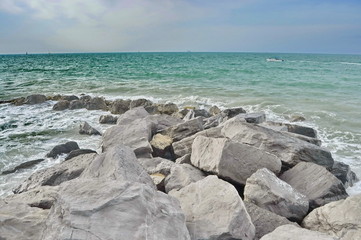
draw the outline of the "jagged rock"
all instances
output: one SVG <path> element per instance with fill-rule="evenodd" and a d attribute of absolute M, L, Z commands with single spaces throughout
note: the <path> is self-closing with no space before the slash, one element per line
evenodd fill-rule
<path fill-rule="evenodd" d="M 359 195 L 351 196 L 344 200 L 341 200 L 327 204 L 321 207 L 315 209 L 310 213 L 306 217 L 302 222 L 302 226 L 308 229 L 315 231 L 323 232 L 331 235 L 337 237 L 339 237 L 343 240 L 352 240 L 361 239 L 361 194 L 357 194 Z"/>
<path fill-rule="evenodd" d="M 106 111 L 107 110 L 107 106 L 104 98 L 100 97 L 93 97 L 95 98 L 91 98 L 91 100 L 85 104 L 87 110 L 102 110 Z"/>
<path fill-rule="evenodd" d="M 207 177 L 202 180 L 193 183 L 177 191 L 171 191 L 170 195 L 175 197 L 180 201 L 181 207 L 186 217 L 186 223 L 192 239 L 232 239 L 253 240 L 255 233 L 255 228 L 246 210 L 243 202 L 234 186 L 220 179 L 213 175 Z"/>
<path fill-rule="evenodd" d="M 283 225 L 279 227 L 274 231 L 266 235 L 259 240 L 313 240 L 340 240 L 337 238 L 335 238 L 326 234 L 314 231 L 312 231 L 291 225 Z"/>
<path fill-rule="evenodd" d="M 0 199 L 0 239 L 5 240 L 37 240 L 42 238 L 42 235 L 45 228 L 45 223 L 49 212 L 50 211 L 35 207 L 31 207 L 26 204 L 17 202 L 6 202 Z"/>
<path fill-rule="evenodd" d="M 164 114 L 171 115 L 174 113 L 178 112 L 178 108 L 176 104 L 172 103 L 167 103 L 165 104 L 157 104 L 157 109 L 160 114 Z"/>
<path fill-rule="evenodd" d="M 74 150 L 79 149 L 79 147 L 77 143 L 73 141 L 71 141 L 64 144 L 61 144 L 54 147 L 46 156 L 47 157 L 51 158 L 55 158 L 59 155 L 61 154 L 68 153 Z"/>
<path fill-rule="evenodd" d="M 45 95 L 37 94 L 33 94 L 35 95 L 30 95 L 26 97 L 26 99 L 24 103 L 27 104 L 33 105 L 35 104 L 39 104 L 44 102 L 48 100 L 47 99 Z"/>
<path fill-rule="evenodd" d="M 113 114 L 122 114 L 129 110 L 130 108 L 130 100 L 126 100 L 118 99 L 114 101 L 110 109 L 110 112 Z"/>
<path fill-rule="evenodd" d="M 118 117 L 117 124 L 118 125 L 124 125 L 129 124 L 138 119 L 141 119 L 146 117 L 150 115 L 149 114 L 141 105 L 141 107 L 137 107 L 127 111 L 125 113 Z"/>
<path fill-rule="evenodd" d="M 125 145 L 132 148 L 137 156 L 138 157 L 146 157 L 151 158 L 152 148 L 149 142 L 152 136 L 152 130 L 155 128 L 153 123 L 144 119 L 138 119 L 126 124 L 118 125 L 108 128 L 103 135 L 103 143 L 102 148 L 105 152 L 109 147 L 114 146 Z"/>
<path fill-rule="evenodd" d="M 85 239 L 89 240 L 112 239 L 138 239 L 161 240 L 175 239 L 186 240 L 190 239 L 185 223 L 185 218 L 180 208 L 178 203 L 175 199 L 144 184 L 137 182 L 98 179 L 77 179 L 63 184 L 61 189 L 46 221 L 46 229 L 43 235 L 43 240 L 66 239 Z"/>
<path fill-rule="evenodd" d="M 65 161 L 71 159 L 80 155 L 92 153 L 97 153 L 97 152 L 91 149 L 75 149 L 77 150 L 72 150 L 65 159 Z"/>
<path fill-rule="evenodd" d="M 169 160 L 163 158 L 157 157 L 153 158 L 138 158 L 138 160 L 139 162 L 149 175 L 159 173 L 166 176 L 170 175 L 171 169 L 175 164 L 175 163 Z"/>
<path fill-rule="evenodd" d="M 290 120 L 290 122 L 299 122 L 304 121 L 307 119 L 305 117 L 301 116 L 292 116 Z"/>
<path fill-rule="evenodd" d="M 188 121 L 194 118 L 195 118 L 195 114 L 194 110 L 191 109 L 186 111 L 189 111 L 187 113 L 183 118 L 184 121 Z"/>
<path fill-rule="evenodd" d="M 209 112 L 204 109 L 195 109 L 194 112 L 194 117 L 201 117 L 208 118 L 212 116 Z"/>
<path fill-rule="evenodd" d="M 292 186 L 281 180 L 273 173 L 267 169 L 264 168 L 259 170 L 250 177 L 247 180 L 244 192 L 244 199 L 255 204 L 260 207 L 268 210 L 279 215 L 287 218 L 293 221 L 298 221 L 302 220 L 307 213 L 309 208 L 309 203 L 307 197 L 295 190 Z"/>
<path fill-rule="evenodd" d="M 206 129 L 213 128 L 218 126 L 225 121 L 226 118 L 224 114 L 219 114 L 205 119 L 203 120 L 204 124 L 203 123 L 204 129 Z"/>
<path fill-rule="evenodd" d="M 100 115 L 99 122 L 99 123 L 104 124 L 116 124 L 116 123 L 118 119 L 118 117 L 117 116 L 109 115 L 102 115 L 101 117 Z"/>
<path fill-rule="evenodd" d="M 265 113 L 261 112 L 259 113 L 249 113 L 241 114 L 241 118 L 242 117 L 247 121 L 245 122 L 259 124 L 264 122 L 266 120 L 266 116 Z"/>
<path fill-rule="evenodd" d="M 165 192 L 165 180 L 166 176 L 160 173 L 153 173 L 155 174 L 151 174 L 150 176 L 158 191 L 160 191 Z"/>
<path fill-rule="evenodd" d="M 162 157 L 164 158 L 173 160 L 174 159 L 174 155 L 172 147 L 172 143 L 173 141 L 171 137 L 165 135 L 159 134 L 155 134 L 150 142 L 150 143 L 153 149 L 153 157 Z"/>
<path fill-rule="evenodd" d="M 65 100 L 70 102 L 74 100 L 79 100 L 79 98 L 77 96 L 73 95 L 63 95 L 65 96 L 61 96 L 60 100 Z"/>
<path fill-rule="evenodd" d="M 162 131 L 161 134 L 166 135 L 172 138 L 174 142 L 178 141 L 194 134 L 198 132 L 203 130 L 202 120 L 200 118 L 197 118 L 178 124 L 175 126 L 170 127 Z"/>
<path fill-rule="evenodd" d="M 168 194 L 171 190 L 178 190 L 190 184 L 190 183 L 198 181 L 206 177 L 206 176 L 203 172 L 189 164 L 175 164 L 171 169 L 171 170 L 170 174 L 166 177 L 165 182 L 165 190 Z"/>
<path fill-rule="evenodd" d="M 238 107 L 236 108 L 232 108 L 223 110 L 222 113 L 224 113 L 228 118 L 232 118 L 239 114 L 243 113 L 247 113 L 246 112 L 242 107 Z"/>
<path fill-rule="evenodd" d="M 321 146 L 322 144 L 321 140 L 320 140 L 316 138 L 306 137 L 308 136 L 297 134 L 298 133 L 287 132 L 283 132 L 283 134 L 285 134 L 295 138 L 297 138 L 303 141 L 313 144 L 317 146 Z"/>
<path fill-rule="evenodd" d="M 61 111 L 69 108 L 70 102 L 66 100 L 62 100 L 58 101 L 55 105 L 54 103 L 53 110 L 57 111 Z"/>
<path fill-rule="evenodd" d="M 164 114 L 160 114 L 162 115 L 152 115 L 148 116 L 145 118 L 146 120 L 151 122 L 155 124 L 154 125 L 153 133 L 157 133 L 162 131 L 170 127 L 184 122 L 183 120 L 175 117 Z"/>
<path fill-rule="evenodd" d="M 69 109 L 71 110 L 84 108 L 86 107 L 86 103 L 85 103 L 81 100 L 74 100 L 70 101 L 69 105 Z"/>
<path fill-rule="evenodd" d="M 329 169 L 331 169 L 334 161 L 329 151 L 310 143 L 301 140 L 271 129 L 245 122 L 239 118 L 232 118 L 223 124 L 222 133 L 225 136 L 235 141 L 253 146 L 265 151 L 272 153 L 280 158 L 285 168 L 290 168 L 303 161 L 308 162 L 312 162 L 324 166 Z"/>
<path fill-rule="evenodd" d="M 256 205 L 252 203 L 248 202 L 244 202 L 244 203 L 253 223 L 255 227 L 256 231 L 255 238 L 254 240 L 258 240 L 263 236 L 275 230 L 277 227 L 288 224 L 293 224 L 297 226 L 299 226 L 297 224 L 293 223 L 286 218 L 278 215 L 274 213 L 259 207 Z"/>
<path fill-rule="evenodd" d="M 137 100 L 132 100 L 129 105 L 130 109 L 135 108 L 141 106 L 145 108 L 153 105 L 153 102 L 149 100 L 145 99 L 135 99 Z"/>
<path fill-rule="evenodd" d="M 25 104 L 26 99 L 24 97 L 21 97 L 17 98 L 10 100 L 11 103 L 17 106 L 21 106 L 21 105 Z"/>
<path fill-rule="evenodd" d="M 277 129 L 278 126 L 281 130 L 289 132 L 312 138 L 317 138 L 317 132 L 315 129 L 308 127 L 297 125 L 287 123 L 283 123 L 277 122 L 269 121 L 264 123 L 264 126 Z"/>
<path fill-rule="evenodd" d="M 263 168 L 267 168 L 276 173 L 279 173 L 281 169 L 281 160 L 274 155 L 268 153 L 248 145 L 235 142 L 225 138 L 211 138 L 202 136 L 198 136 L 194 141 L 192 146 L 191 163 L 199 169 L 216 174 L 221 177 L 235 182 L 244 185 L 249 177 L 259 169 Z"/>
<path fill-rule="evenodd" d="M 341 162 L 335 161 L 332 170 L 331 168 L 331 173 L 336 177 L 344 184 L 345 188 L 352 187 L 358 180 L 358 179 L 355 173 L 352 171 L 351 170 L 350 166 L 346 164 Z"/>
<path fill-rule="evenodd" d="M 97 130 L 91 126 L 86 122 L 82 122 L 80 125 L 79 133 L 81 134 L 92 135 L 101 135 L 101 133 Z"/>
<path fill-rule="evenodd" d="M 92 97 L 88 95 L 82 95 L 80 98 L 81 101 L 85 103 L 87 103 L 91 101 Z"/>
<path fill-rule="evenodd" d="M 333 175 L 323 167 L 313 163 L 301 162 L 291 169 L 283 173 L 280 177 L 281 179 L 289 184 L 298 191 L 306 196 L 309 200 L 309 205 L 311 210 L 318 207 L 326 204 L 330 202 L 335 201 L 346 198 L 348 196 L 342 182 Z"/>
<path fill-rule="evenodd" d="M 180 157 L 175 160 L 175 163 L 181 164 L 188 163 L 186 164 L 191 164 L 191 159 L 190 161 L 191 154 L 185 154 L 184 156 Z"/>
<path fill-rule="evenodd" d="M 201 131 L 191 136 L 190 136 L 172 144 L 174 152 L 177 157 L 181 157 L 187 154 L 191 154 L 192 150 L 192 145 L 194 141 L 194 139 L 198 136 L 215 137 L 213 138 L 224 137 L 221 133 L 221 131 L 222 127 L 215 127 L 205 130 Z"/>
<path fill-rule="evenodd" d="M 26 169 L 24 168 L 29 168 L 45 160 L 46 159 L 35 159 L 37 160 L 33 160 L 22 163 L 19 165 L 11 169 L 3 171 L 1 174 L 1 175 L 13 173 L 17 171 L 17 170 Z"/>
<path fill-rule="evenodd" d="M 43 169 L 35 172 L 27 179 L 15 189 L 12 191 L 15 193 L 21 193 L 42 186 L 56 186 L 66 181 L 79 177 L 80 175 L 88 165 L 94 159 L 97 154 L 85 154 L 71 159 L 55 165 L 49 168 Z"/>
<path fill-rule="evenodd" d="M 215 106 L 213 106 L 209 109 L 209 113 L 213 116 L 218 115 L 220 112 L 221 114 L 221 111 L 218 107 L 214 105 Z"/>

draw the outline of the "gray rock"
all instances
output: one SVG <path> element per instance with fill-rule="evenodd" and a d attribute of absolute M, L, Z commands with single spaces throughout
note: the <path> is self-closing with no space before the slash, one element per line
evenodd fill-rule
<path fill-rule="evenodd" d="M 65 159 L 65 161 L 71 159 L 80 155 L 92 153 L 97 153 L 97 152 L 91 149 L 75 149 L 77 150 L 72 150 Z"/>
<path fill-rule="evenodd" d="M 17 98 L 10 100 L 10 103 L 15 104 L 13 105 L 19 106 L 25 104 L 26 99 L 24 97 L 21 97 Z"/>
<path fill-rule="evenodd" d="M 67 107 L 71 110 L 85 108 L 86 106 L 84 102 L 80 100 L 73 100 L 69 103 L 69 107 Z"/>
<path fill-rule="evenodd" d="M 172 147 L 172 145 L 173 139 L 168 136 L 160 134 L 155 134 L 150 142 L 150 143 L 153 149 L 153 157 L 160 157 L 172 160 L 174 160 L 174 155 Z"/>
<path fill-rule="evenodd" d="M 298 221 L 302 220 L 307 213 L 309 208 L 309 203 L 307 197 L 300 193 L 291 186 L 282 180 L 278 179 L 276 175 L 267 169 L 264 168 L 259 170 L 250 177 L 247 181 L 244 192 L 244 200 L 251 202 L 262 208 L 266 209 L 281 216 L 285 217 L 293 221 Z"/>
<path fill-rule="evenodd" d="M 159 104 L 155 105 L 157 106 L 158 113 L 163 114 L 172 115 L 174 113 L 178 112 L 178 108 L 176 104 L 172 103 L 168 103 L 164 104 Z"/>
<path fill-rule="evenodd" d="M 3 171 L 0 175 L 3 175 L 13 173 L 17 171 L 18 170 L 24 169 L 32 167 L 37 164 L 45 160 L 46 159 L 35 159 L 37 160 L 33 160 L 22 163 L 15 167 L 11 169 Z"/>
<path fill-rule="evenodd" d="M 180 201 L 181 207 L 186 217 L 186 223 L 192 239 L 210 239 L 229 240 L 233 239 L 252 240 L 255 234 L 255 228 L 246 210 L 243 202 L 234 186 L 220 179 L 213 175 L 191 184 L 177 191 L 172 191 L 169 193 Z"/>
<path fill-rule="evenodd" d="M 144 184 L 136 182 L 96 179 L 77 179 L 70 182 L 64 183 L 50 212 L 46 224 L 46 229 L 43 235 L 43 240 L 63 240 L 68 239 L 97 240 L 120 239 L 137 239 L 160 240 L 176 239 L 185 240 L 190 239 L 185 223 L 185 218 L 180 208 L 177 200 Z"/>
<path fill-rule="evenodd" d="M 279 173 L 281 169 L 281 163 L 280 159 L 273 155 L 248 145 L 235 142 L 225 138 L 211 138 L 202 136 L 198 136 L 194 141 L 192 146 L 191 163 L 199 169 L 216 174 L 221 177 L 235 182 L 244 185 L 249 177 L 259 169 L 263 168 L 267 168 L 276 173 Z"/>
<path fill-rule="evenodd" d="M 291 122 L 301 122 L 306 120 L 306 118 L 302 116 L 296 115 L 295 116 L 291 116 L 290 121 Z"/>
<path fill-rule="evenodd" d="M 82 173 L 81 178 L 91 178 L 108 179 L 120 181 L 124 181 L 139 182 L 154 187 L 152 180 L 147 173 L 143 167 L 138 162 L 134 153 L 131 148 L 127 147 L 123 145 L 119 145 L 108 149 L 103 153 L 99 155 L 92 161 L 88 165 Z"/>
<path fill-rule="evenodd" d="M 171 190 L 178 190 L 188 185 L 193 182 L 196 182 L 206 177 L 206 176 L 203 172 L 189 164 L 174 164 L 169 175 L 165 178 L 165 190 L 168 194 Z"/>
<path fill-rule="evenodd" d="M 61 111 L 69 108 L 70 102 L 66 100 L 62 100 L 58 101 L 55 105 L 54 103 L 53 110 L 57 111 Z"/>
<path fill-rule="evenodd" d="M 154 134 L 162 131 L 168 128 L 184 122 L 183 120 L 175 117 L 164 114 L 160 114 L 162 115 L 151 115 L 146 117 L 145 119 L 150 122 L 154 123 L 155 129 L 154 127 L 153 132 Z"/>
<path fill-rule="evenodd" d="M 279 227 L 274 231 L 273 232 L 268 234 L 261 238 L 261 240 L 340 240 L 337 238 L 335 238 L 326 234 L 314 231 L 312 231 L 291 225 L 283 225 Z"/>
<path fill-rule="evenodd" d="M 290 132 L 302 135 L 313 138 L 317 138 L 317 131 L 315 129 L 308 127 L 297 125 L 290 124 L 286 124 L 287 128 L 288 128 L 288 132 Z"/>
<path fill-rule="evenodd" d="M 331 173 L 336 177 L 344 184 L 345 188 L 351 187 L 359 180 L 354 172 L 352 171 L 351 170 L 350 166 L 346 164 L 341 162 L 335 161 L 332 170 L 331 168 Z"/>
<path fill-rule="evenodd" d="M 138 157 L 148 157 L 148 158 L 152 157 L 151 152 L 152 154 L 152 148 L 149 142 L 152 136 L 152 130 L 155 128 L 153 123 L 144 119 L 138 119 L 127 124 L 118 125 L 108 128 L 103 135 L 103 143 L 102 147 L 103 151 L 112 146 L 125 145 L 132 148 L 137 156 Z"/>
<path fill-rule="evenodd" d="M 214 127 L 216 128 L 212 128 L 201 131 L 191 136 L 190 136 L 172 144 L 174 152 L 176 156 L 177 157 L 181 157 L 188 154 L 191 154 L 192 150 L 192 145 L 194 141 L 194 139 L 198 136 L 215 137 L 213 138 L 224 137 L 221 133 L 221 127 Z"/>
<path fill-rule="evenodd" d="M 198 132 L 203 130 L 202 120 L 200 118 L 197 118 L 178 124 L 176 126 L 170 127 L 162 131 L 161 134 L 166 135 L 172 138 L 174 142 L 178 141 L 194 134 Z"/>
<path fill-rule="evenodd" d="M 118 119 L 118 117 L 117 116 L 109 115 L 102 115 L 101 117 L 100 115 L 99 122 L 99 123 L 104 124 L 116 124 L 116 123 Z"/>
<path fill-rule="evenodd" d="M 246 112 L 242 107 L 238 107 L 236 108 L 232 108 L 223 110 L 222 113 L 224 113 L 228 118 L 232 118 L 239 114 L 243 113 L 247 113 Z"/>
<path fill-rule="evenodd" d="M 141 119 L 146 117 L 150 115 L 149 114 L 141 105 L 141 107 L 137 107 L 130 110 L 129 110 L 120 116 L 119 116 L 117 121 L 117 125 L 124 125 L 129 124 L 138 119 Z"/>
<path fill-rule="evenodd" d="M 91 101 L 92 97 L 88 95 L 82 95 L 80 98 L 81 101 L 85 103 L 89 103 Z"/>
<path fill-rule="evenodd" d="M 194 116 L 197 117 L 201 117 L 208 118 L 212 116 L 207 110 L 203 109 L 194 109 Z"/>
<path fill-rule="evenodd" d="M 77 96 L 73 95 L 65 95 L 61 96 L 60 100 L 65 100 L 70 102 L 74 100 L 79 100 L 79 98 Z"/>
<path fill-rule="evenodd" d="M 266 116 L 265 113 L 261 112 L 259 113 L 247 113 L 243 115 L 242 115 L 245 120 L 249 123 L 253 123 L 257 124 L 262 123 L 266 120 Z"/>
<path fill-rule="evenodd" d="M 285 168 L 289 168 L 294 166 L 298 163 L 303 161 L 306 162 L 312 162 L 324 166 L 329 169 L 331 169 L 334 161 L 329 151 L 315 145 L 290 136 L 274 130 L 253 124 L 245 123 L 238 118 L 233 118 L 223 124 L 222 134 L 227 137 L 235 141 L 253 146 L 278 156 L 282 161 Z"/>
<path fill-rule="evenodd" d="M 97 154 L 85 154 L 71 159 L 55 165 L 49 168 L 43 169 L 35 172 L 27 179 L 15 189 L 12 191 L 15 193 L 22 193 L 41 186 L 56 186 L 66 181 L 79 177 L 84 170 L 93 160 Z"/>
<path fill-rule="evenodd" d="M 191 159 L 190 161 L 191 155 L 192 154 L 185 154 L 184 156 L 180 157 L 175 160 L 175 163 L 182 164 L 184 163 L 191 164 Z"/>
<path fill-rule="evenodd" d="M 188 121 L 195 118 L 195 113 L 193 109 L 189 109 L 187 113 L 183 118 L 184 121 Z"/>
<path fill-rule="evenodd" d="M 59 155 L 61 154 L 68 153 L 74 150 L 79 149 L 79 147 L 77 143 L 73 141 L 71 141 L 64 144 L 61 144 L 54 147 L 46 156 L 47 157 L 51 158 L 55 158 Z"/>
<path fill-rule="evenodd" d="M 274 213 L 259 207 L 256 205 L 252 203 L 248 202 L 244 202 L 244 203 L 253 223 L 255 227 L 256 231 L 255 239 L 253 240 L 258 240 L 263 236 L 273 231 L 278 227 L 283 225 L 290 224 L 298 225 L 290 221 L 286 218 L 278 215 Z"/>
<path fill-rule="evenodd" d="M 119 99 L 114 101 L 110 109 L 110 112 L 113 114 L 122 114 L 129 110 L 130 108 L 130 100 L 125 100 Z"/>
<path fill-rule="evenodd" d="M 97 130 L 91 126 L 86 122 L 82 122 L 80 125 L 79 132 L 80 134 L 93 135 L 101 135 L 101 133 Z"/>
<path fill-rule="evenodd" d="M 321 146 L 322 144 L 321 140 L 320 140 L 316 138 L 306 137 L 308 136 L 297 134 L 298 133 L 287 132 L 283 132 L 283 134 L 285 134 L 295 138 L 297 138 L 303 141 L 313 144 L 317 146 Z"/>
<path fill-rule="evenodd" d="M 160 173 L 153 173 L 155 174 L 151 174 L 150 176 L 158 191 L 160 191 L 165 192 L 165 180 L 166 176 Z"/>
<path fill-rule="evenodd" d="M 149 100 L 145 99 L 135 99 L 137 100 L 132 100 L 130 103 L 130 109 L 135 108 L 141 106 L 145 108 L 153 105 L 153 102 Z"/>
<path fill-rule="evenodd" d="M 215 106 L 213 106 L 209 109 L 209 113 L 213 116 L 217 115 L 217 114 L 221 113 L 221 111 L 218 107 L 214 105 Z"/>
<path fill-rule="evenodd" d="M 31 207 L 23 203 L 13 202 L 6 202 L 0 199 L 0 239 L 5 240 L 37 240 L 42 238 L 42 234 L 45 228 L 45 224 L 46 220 L 49 210 L 44 210 L 40 208 Z"/>
<path fill-rule="evenodd" d="M 218 126 L 222 124 L 227 118 L 224 114 L 219 114 L 205 119 L 203 120 L 204 124 L 203 123 L 204 129 L 206 129 L 213 128 Z"/>
<path fill-rule="evenodd" d="M 31 105 L 43 103 L 43 102 L 47 101 L 47 99 L 45 95 L 37 94 L 33 94 L 35 95 L 31 95 L 27 96 L 24 103 L 27 104 Z"/>
<path fill-rule="evenodd" d="M 318 207 L 326 204 L 330 202 L 335 201 L 346 198 L 348 196 L 342 182 L 333 175 L 323 167 L 313 163 L 301 162 L 291 169 L 283 173 L 280 177 L 281 179 L 289 184 L 303 194 L 309 199 L 309 205 L 311 210 Z"/>
<path fill-rule="evenodd" d="M 88 102 L 86 102 L 85 106 L 87 110 L 102 110 L 106 111 L 107 110 L 107 106 L 104 98 L 100 97 L 93 97 L 95 98 L 90 98 L 92 99 Z"/>
<path fill-rule="evenodd" d="M 175 163 L 167 159 L 162 158 L 158 157 L 154 157 L 156 158 L 138 158 L 138 160 L 141 165 L 146 171 L 146 172 L 150 175 L 158 173 L 168 176 L 170 173 L 173 166 L 175 166 Z"/>
<path fill-rule="evenodd" d="M 357 194 L 359 195 L 351 196 L 344 200 L 341 200 L 327 204 L 323 206 L 313 210 L 303 221 L 302 226 L 308 229 L 325 233 L 329 234 L 335 237 L 339 237 L 343 240 L 352 240 L 361 239 L 361 194 Z"/>

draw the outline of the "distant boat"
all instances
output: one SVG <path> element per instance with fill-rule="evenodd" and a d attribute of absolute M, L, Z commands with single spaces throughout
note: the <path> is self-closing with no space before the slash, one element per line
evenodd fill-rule
<path fill-rule="evenodd" d="M 280 58 L 276 57 L 271 57 L 273 58 L 268 58 L 266 59 L 268 63 L 269 62 L 283 62 L 284 60 Z"/>

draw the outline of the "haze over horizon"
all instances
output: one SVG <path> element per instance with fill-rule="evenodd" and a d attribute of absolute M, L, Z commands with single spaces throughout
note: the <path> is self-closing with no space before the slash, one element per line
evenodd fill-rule
<path fill-rule="evenodd" d="M 303 53 L 332 53 L 361 54 L 361 1 L 353 0 L 338 1 L 334 0 L 276 0 L 272 1 L 260 0 L 227 0 L 223 1 L 209 0 L 106 0 L 61 0 L 57 1 L 39 0 L 0 0 L 0 54 L 34 53 L 99 52 L 180 52 L 188 51 L 201 52 L 254 52 Z"/>

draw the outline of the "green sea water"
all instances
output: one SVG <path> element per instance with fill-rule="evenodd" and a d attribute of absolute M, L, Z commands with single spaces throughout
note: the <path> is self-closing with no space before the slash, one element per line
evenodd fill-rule
<path fill-rule="evenodd" d="M 361 176 L 361 55 L 279 54 L 275 54 L 286 61 L 280 62 L 267 62 L 266 59 L 276 55 L 264 53 L 95 53 L 87 54 L 0 55 L 0 100 L 4 100 L 36 93 L 49 95 L 62 94 L 89 94 L 95 96 L 103 96 L 110 99 L 123 98 L 147 98 L 157 102 L 172 102 L 182 105 L 194 105 L 205 109 L 215 104 L 223 108 L 241 106 L 250 111 L 265 111 L 269 119 L 287 122 L 292 116 L 299 115 L 304 116 L 307 120 L 299 124 L 313 127 L 317 129 L 324 146 L 332 152 L 335 159 L 350 164 L 356 173 Z M 51 145 L 69 139 L 74 139 L 80 142 L 83 146 L 97 148 L 100 140 L 96 137 L 90 141 L 77 135 L 76 126 L 84 117 L 93 120 L 93 124 L 97 126 L 97 118 L 102 112 L 92 112 L 81 110 L 74 112 L 65 111 L 60 113 L 51 112 L 52 103 L 47 103 L 39 107 L 0 105 L 0 135 L 0 171 L 27 160 L 43 156 Z M 14 175 L 0 181 L 12 181 L 21 175 Z"/>

